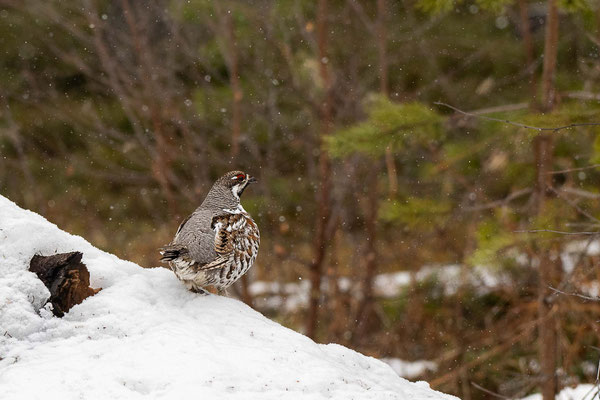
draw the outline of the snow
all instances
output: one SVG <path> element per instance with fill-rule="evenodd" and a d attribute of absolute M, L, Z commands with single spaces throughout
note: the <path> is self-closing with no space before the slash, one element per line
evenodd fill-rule
<path fill-rule="evenodd" d="M 567 387 L 561 390 L 559 394 L 555 398 L 555 400 L 592 400 L 597 393 L 597 386 L 590 384 L 582 384 L 572 388 Z M 539 392 L 526 397 L 521 400 L 542 400 L 542 396 Z"/>
<path fill-rule="evenodd" d="M 424 360 L 412 361 L 406 361 L 401 359 L 395 358 L 385 358 L 380 359 L 389 365 L 390 365 L 395 372 L 400 376 L 406 378 L 414 378 L 422 375 L 428 372 L 435 372 L 438 367 L 436 362 Z"/>
<path fill-rule="evenodd" d="M 383 362 L 335 344 L 321 345 L 268 319 L 237 300 L 214 295 L 200 296 L 187 291 L 171 272 L 165 269 L 145 269 L 95 248 L 83 239 L 62 231 L 39 215 L 22 209 L 0 195 L 0 391 L 2 399 L 180 399 L 190 397 L 202 399 L 429 399 L 450 400 L 456 398 L 432 390 L 426 382 L 412 383 L 397 376 L 393 369 Z M 75 307 L 61 319 L 53 317 L 47 308 L 42 308 L 49 293 L 35 275 L 26 270 L 33 254 L 48 255 L 76 250 L 83 252 L 83 261 L 91 272 L 91 286 L 103 290 Z"/>

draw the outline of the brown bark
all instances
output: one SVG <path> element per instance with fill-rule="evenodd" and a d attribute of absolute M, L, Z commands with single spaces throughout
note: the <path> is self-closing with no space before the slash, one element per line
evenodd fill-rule
<path fill-rule="evenodd" d="M 90 281 L 89 282 L 90 274 L 85 265 L 81 261 L 83 255 L 80 251 L 49 256 L 34 255 L 30 262 L 29 270 L 35 273 L 50 291 L 50 297 L 48 300 L 53 306 L 52 312 L 57 316 L 61 317 L 70 310 L 73 306 L 81 303 L 84 299 L 97 293 L 101 290 L 89 287 Z"/>
<path fill-rule="evenodd" d="M 543 111 L 551 111 L 555 103 L 556 97 L 555 89 L 554 85 L 557 60 L 558 36 L 559 28 L 559 20 L 557 2 L 559 0 L 548 0 L 548 8 L 546 22 L 544 57 L 542 79 L 542 102 L 541 106 Z"/>
<path fill-rule="evenodd" d="M 549 253 L 550 249 L 537 249 L 539 262 L 538 271 L 538 317 L 541 322 L 538 329 L 539 341 L 539 356 L 541 368 L 541 389 L 544 400 L 553 400 L 557 392 L 558 381 L 555 372 L 557 361 L 557 322 L 556 313 L 552 308 L 558 306 L 549 301 L 551 293 L 549 286 L 556 286 L 556 262 L 552 260 Z M 536 198 L 534 216 L 542 215 L 544 211 L 547 195 L 551 182 L 551 176 L 548 172 L 552 170 L 553 139 L 551 134 L 540 134 L 534 140 L 534 146 L 536 169 Z"/>
<path fill-rule="evenodd" d="M 554 285 L 557 280 L 556 263 L 549 255 L 549 249 L 538 249 L 538 258 L 539 262 L 538 271 L 538 315 L 542 322 L 538 328 L 539 340 L 539 356 L 542 376 L 541 387 L 543 400 L 553 400 L 557 392 L 558 383 L 555 371 L 557 362 L 557 326 L 558 322 L 553 308 L 558 306 L 550 302 L 550 290 L 547 286 Z M 557 60 L 558 34 L 559 26 L 557 0 L 548 0 L 548 8 L 546 22 L 543 70 L 542 77 L 542 111 L 551 111 L 555 104 L 555 92 L 554 83 Z M 536 166 L 536 199 L 534 215 L 538 216 L 543 214 L 548 190 L 551 184 L 551 177 L 550 173 L 552 166 L 553 140 L 552 134 L 545 133 L 537 136 L 533 141 Z"/>
<path fill-rule="evenodd" d="M 318 312 L 320 304 L 322 275 L 327 243 L 326 231 L 330 217 L 330 193 L 331 189 L 330 170 L 330 161 L 327 151 L 323 146 L 324 138 L 331 132 L 332 124 L 332 107 L 331 84 L 328 65 L 327 50 L 328 29 L 327 18 L 327 0 L 318 0 L 317 11 L 317 39 L 318 45 L 319 71 L 324 91 L 324 96 L 321 106 L 320 114 L 321 121 L 319 142 L 320 150 L 318 164 L 318 172 L 319 188 L 317 202 L 317 219 L 315 225 L 315 235 L 313 245 L 313 257 L 310 267 L 310 274 L 311 286 L 309 306 L 306 327 L 307 337 L 315 338 L 319 316 Z"/>

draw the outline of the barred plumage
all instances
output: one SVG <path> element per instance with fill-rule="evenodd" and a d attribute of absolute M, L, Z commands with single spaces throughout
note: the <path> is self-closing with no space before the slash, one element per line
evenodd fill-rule
<path fill-rule="evenodd" d="M 240 204 L 240 197 L 248 184 L 257 181 L 242 171 L 232 171 L 220 178 L 213 186 L 201 206 L 180 225 L 172 243 L 160 249 L 162 262 L 167 262 L 178 278 L 193 292 L 206 293 L 205 286 L 213 286 L 221 293 L 251 268 L 257 256 L 260 242 L 260 235 L 257 225 Z"/>

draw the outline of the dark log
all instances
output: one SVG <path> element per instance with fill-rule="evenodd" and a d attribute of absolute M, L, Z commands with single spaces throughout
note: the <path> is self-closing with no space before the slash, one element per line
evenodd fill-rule
<path fill-rule="evenodd" d="M 48 301 L 52 304 L 54 315 L 61 317 L 75 305 L 80 304 L 86 298 L 95 294 L 101 290 L 89 287 L 90 281 L 90 275 L 88 269 L 81 261 L 83 254 L 80 252 L 70 252 L 48 256 L 34 255 L 30 262 L 29 270 L 35 273 L 49 290 L 51 295 Z"/>

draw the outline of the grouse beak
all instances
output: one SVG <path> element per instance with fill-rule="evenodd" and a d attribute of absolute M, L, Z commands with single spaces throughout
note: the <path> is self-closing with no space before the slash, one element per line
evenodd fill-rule
<path fill-rule="evenodd" d="M 258 180 L 254 177 L 250 176 L 248 176 L 248 183 L 256 183 L 257 181 Z"/>

